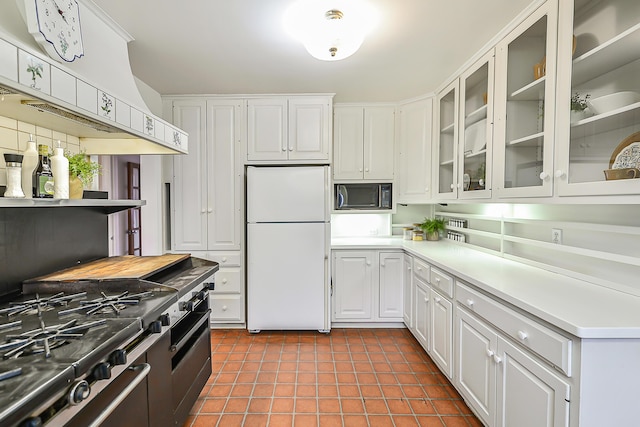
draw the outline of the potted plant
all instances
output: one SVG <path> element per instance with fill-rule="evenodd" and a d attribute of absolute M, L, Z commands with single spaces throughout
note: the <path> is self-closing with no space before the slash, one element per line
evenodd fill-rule
<path fill-rule="evenodd" d="M 420 227 L 424 232 L 427 240 L 435 241 L 440 239 L 440 232 L 445 230 L 445 218 L 425 218 L 423 222 L 420 225 Z"/>
<path fill-rule="evenodd" d="M 587 101 L 590 97 L 590 93 L 582 96 L 577 92 L 571 97 L 571 104 L 570 102 L 571 112 L 571 123 L 584 118 L 588 116 L 586 110 L 588 107 Z"/>
<path fill-rule="evenodd" d="M 100 172 L 100 166 L 97 162 L 92 162 L 84 152 L 73 154 L 68 151 L 65 151 L 65 156 L 69 161 L 69 197 L 72 199 L 81 199 L 83 196 L 83 191 L 84 187 L 88 187 L 92 184 L 94 176 Z"/>

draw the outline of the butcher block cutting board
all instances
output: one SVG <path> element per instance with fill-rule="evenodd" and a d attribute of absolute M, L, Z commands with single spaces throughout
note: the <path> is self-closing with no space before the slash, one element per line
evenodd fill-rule
<path fill-rule="evenodd" d="M 61 282 L 85 280 L 103 280 L 126 279 L 143 279 L 180 262 L 190 257 L 190 254 L 167 254 L 158 256 L 138 256 L 128 255 L 104 258 L 76 266 L 50 274 L 26 281 L 28 282 Z"/>

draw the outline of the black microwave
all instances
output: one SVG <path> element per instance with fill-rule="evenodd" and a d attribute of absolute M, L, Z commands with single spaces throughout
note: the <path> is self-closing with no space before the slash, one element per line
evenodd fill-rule
<path fill-rule="evenodd" d="M 335 193 L 334 210 L 388 210 L 392 209 L 392 183 L 359 183 L 357 184 L 335 184 Z"/>

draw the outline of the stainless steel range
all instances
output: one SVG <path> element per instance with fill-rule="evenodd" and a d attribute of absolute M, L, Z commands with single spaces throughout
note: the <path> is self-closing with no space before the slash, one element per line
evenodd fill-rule
<path fill-rule="evenodd" d="M 208 291 L 218 267 L 217 263 L 186 256 L 168 267 L 163 267 L 140 278 L 123 278 L 97 279 L 67 280 L 48 279 L 29 281 L 22 286 L 22 294 L 0 304 L 0 426 L 113 425 L 146 425 L 150 426 L 181 425 L 211 372 L 210 352 Z"/>

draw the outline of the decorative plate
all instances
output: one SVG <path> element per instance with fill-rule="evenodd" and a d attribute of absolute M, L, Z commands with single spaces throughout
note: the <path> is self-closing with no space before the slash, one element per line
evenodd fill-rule
<path fill-rule="evenodd" d="M 640 168 L 640 132 L 635 133 L 630 135 L 621 142 L 612 153 L 609 164 L 609 169 L 636 168 Z"/>
<path fill-rule="evenodd" d="M 465 153 L 477 153 L 483 149 L 486 145 L 486 129 L 487 119 L 483 119 L 469 126 L 465 130 L 465 143 L 464 147 Z"/>

